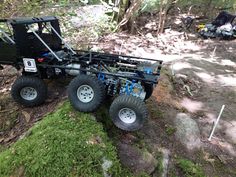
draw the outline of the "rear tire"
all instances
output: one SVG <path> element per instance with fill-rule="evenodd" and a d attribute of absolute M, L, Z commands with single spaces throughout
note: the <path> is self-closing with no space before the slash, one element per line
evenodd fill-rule
<path fill-rule="evenodd" d="M 105 87 L 103 83 L 96 78 L 91 76 L 85 75 L 78 75 L 77 77 L 73 79 L 69 85 L 68 90 L 68 96 L 71 103 L 74 108 L 79 111 L 84 112 L 92 112 L 96 110 L 100 105 L 101 104 L 105 97 Z"/>
<path fill-rule="evenodd" d="M 22 76 L 18 78 L 17 78 L 13 85 L 12 84 L 11 94 L 14 100 L 18 103 L 27 107 L 31 107 L 40 105 L 41 104 L 46 100 L 47 96 L 47 87 L 45 83 L 44 83 L 42 79 L 36 77 L 26 76 Z"/>
<path fill-rule="evenodd" d="M 114 124 L 119 128 L 126 131 L 134 131 L 139 129 L 143 126 L 144 122 L 148 117 L 148 112 L 145 103 L 140 99 L 136 97 L 132 96 L 125 95 L 121 95 L 114 100 L 111 106 L 109 111 L 110 117 L 111 117 Z"/>

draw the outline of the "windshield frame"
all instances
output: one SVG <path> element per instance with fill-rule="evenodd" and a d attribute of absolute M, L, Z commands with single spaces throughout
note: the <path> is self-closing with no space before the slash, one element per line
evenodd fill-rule
<path fill-rule="evenodd" d="M 15 44 L 13 37 L 13 30 L 11 26 L 6 20 L 0 19 L 0 39 L 4 42 L 8 43 Z"/>

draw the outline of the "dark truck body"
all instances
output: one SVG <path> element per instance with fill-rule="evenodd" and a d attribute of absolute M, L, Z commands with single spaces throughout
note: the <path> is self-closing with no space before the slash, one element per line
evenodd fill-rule
<path fill-rule="evenodd" d="M 39 62 L 36 61 L 37 65 L 44 67 L 57 68 L 79 70 L 94 72 L 98 72 L 100 71 L 89 70 L 87 66 L 91 64 L 91 63 L 100 65 L 107 64 L 115 66 L 118 62 L 120 67 L 124 70 L 131 70 L 139 74 L 134 78 L 150 82 L 157 83 L 158 77 L 160 74 L 160 72 L 162 61 L 153 59 L 143 58 L 130 56 L 111 54 L 94 52 L 86 51 L 76 51 L 76 54 L 72 55 L 68 55 L 64 58 L 62 63 L 58 64 L 45 61 L 45 63 Z M 8 64 L 16 66 L 22 66 L 23 64 L 22 58 L 42 58 L 45 53 L 49 52 L 41 42 L 31 32 L 27 32 L 27 25 L 35 24 L 39 24 L 39 27 L 43 23 L 49 22 L 54 27 L 57 32 L 61 35 L 61 33 L 57 17 L 43 17 L 39 18 L 22 18 L 10 19 L 8 20 L 4 19 L 0 20 L 0 22 L 7 23 L 11 25 L 13 30 L 13 36 L 15 44 L 0 41 L 0 64 Z M 67 51 L 67 49 L 63 48 L 62 42 L 52 30 L 51 34 L 41 32 L 40 36 L 48 45 L 53 51 Z M 145 63 L 149 67 L 156 73 L 148 74 L 138 69 L 140 68 L 145 69 Z M 71 68 L 67 66 L 71 63 L 77 63 L 81 64 L 85 66 L 85 68 Z M 101 72 L 105 74 L 133 78 L 130 76 L 119 75 L 119 73 Z M 152 61 L 157 62 L 153 65 L 146 61 Z M 129 64 L 132 66 L 122 66 L 122 64 Z M 43 78 L 48 77 L 44 75 Z"/>
<path fill-rule="evenodd" d="M 105 53 L 98 52 L 73 50 L 62 38 L 58 19 L 55 17 L 41 17 L 39 18 L 26 18 L 4 19 L 0 19 L 0 28 L 2 23 L 6 24 L 10 28 L 10 32 L 6 33 L 2 32 L 2 39 L 0 39 L 0 65 L 12 65 L 18 69 L 22 69 L 22 76 L 31 78 L 50 79 L 63 76 L 73 76 L 79 80 L 81 75 L 87 75 L 88 80 L 92 77 L 97 78 L 98 82 L 104 84 L 101 88 L 105 90 L 106 94 L 114 96 L 119 95 L 125 95 L 134 97 L 142 100 L 148 99 L 151 96 L 153 88 L 158 82 L 162 65 L 162 61 L 153 59 Z M 16 101 L 28 106 L 35 105 L 42 102 L 32 101 L 26 100 L 31 97 L 25 97 L 26 99 L 21 100 L 29 91 L 24 92 L 23 96 L 22 95 L 24 88 L 20 87 L 20 91 L 17 86 L 14 86 L 18 89 L 11 89 L 19 93 L 18 95 L 12 94 Z M 95 109 L 83 109 L 79 106 L 73 106 L 77 109 L 84 112 L 90 112 Z M 30 88 L 36 89 L 31 83 Z M 131 104 L 137 103 L 137 101 L 133 101 Z M 89 104 L 85 104 L 81 106 L 89 106 Z M 118 126 L 120 129 L 126 129 L 122 127 Z M 36 95 L 36 96 L 40 93 L 40 89 Z M 77 103 L 72 103 L 72 105 L 77 105 Z M 20 83 L 27 79 L 24 78 Z M 130 128 L 133 130 L 138 129 L 136 128 Z M 73 81 L 71 85 L 75 85 Z M 29 88 L 26 84 L 25 88 Z M 83 90 L 81 94 L 85 94 Z M 15 85 L 18 84 L 17 80 Z"/>
<path fill-rule="evenodd" d="M 1 46 L 0 51 L 0 63 L 9 64 L 20 62 L 23 57 L 27 58 L 28 57 L 34 57 L 38 55 L 39 56 L 40 54 L 45 48 L 41 42 L 31 33 L 33 32 L 27 32 L 28 29 L 26 25 L 37 24 L 40 26 L 41 23 L 50 22 L 54 28 L 58 31 L 59 34 L 61 34 L 59 26 L 58 19 L 55 17 L 45 17 L 41 18 L 26 18 L 6 19 L 2 19 L 0 20 L 0 24 L 4 23 L 11 26 L 12 30 L 11 32 L 13 33 L 10 37 L 14 38 L 15 44 L 9 42 L 9 43 L 3 42 L 5 41 L 0 40 L 0 45 L 4 47 L 2 48 Z M 41 33 L 40 36 L 47 43 L 48 43 L 51 48 L 55 50 L 59 50 L 62 49 L 62 45 L 61 41 L 54 33 L 50 34 L 46 33 Z M 12 55 L 16 57 L 12 58 Z"/>
<path fill-rule="evenodd" d="M 17 63 L 17 50 L 15 45 L 6 43 L 0 41 L 0 64 L 8 64 L 13 65 Z"/>

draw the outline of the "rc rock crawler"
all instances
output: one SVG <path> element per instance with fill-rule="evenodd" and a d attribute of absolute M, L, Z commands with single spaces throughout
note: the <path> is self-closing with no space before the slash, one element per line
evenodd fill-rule
<path fill-rule="evenodd" d="M 81 51 L 75 50 L 62 38 L 58 19 L 55 17 L 40 17 L 38 18 L 26 18 L 0 19 L 0 69 L 4 65 L 11 65 L 22 72 L 22 75 L 16 80 L 12 86 L 11 93 L 14 100 L 20 104 L 28 107 L 37 106 L 43 103 L 47 97 L 47 86 L 43 80 L 56 78 L 63 76 L 65 77 L 74 76 L 68 87 L 68 97 L 73 107 L 77 110 L 83 112 L 94 112 L 109 95 L 115 97 L 109 111 L 111 119 L 118 128 L 127 131 L 133 131 L 141 128 L 144 122 L 148 117 L 148 112 L 144 102 L 152 95 L 153 88 L 158 82 L 159 77 L 162 64 L 161 60 L 152 59 L 87 51 Z"/>

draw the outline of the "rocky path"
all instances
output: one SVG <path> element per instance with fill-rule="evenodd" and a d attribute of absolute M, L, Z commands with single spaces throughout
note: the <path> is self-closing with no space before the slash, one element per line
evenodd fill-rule
<path fill-rule="evenodd" d="M 145 36 L 128 36 L 123 33 L 111 35 L 102 39 L 101 48 L 106 51 L 113 51 L 117 53 L 132 54 L 138 56 L 163 59 L 165 68 L 162 72 L 160 81 L 151 98 L 147 103 L 149 108 L 150 116 L 149 120 L 142 130 L 133 136 L 138 137 L 141 142 L 140 149 L 147 149 L 155 157 L 157 157 L 157 152 L 161 153 L 165 160 L 163 169 L 169 169 L 167 175 L 170 175 L 173 168 L 177 175 L 182 175 L 176 170 L 175 157 L 185 157 L 203 165 L 207 175 L 224 175 L 227 170 L 236 168 L 236 146 L 235 142 L 236 136 L 236 71 L 236 56 L 234 52 L 236 46 L 234 41 L 225 41 L 209 40 L 205 41 L 199 40 L 186 40 L 181 39 L 182 34 L 177 32 L 172 32 L 178 36 L 176 37 L 165 35 L 158 39 L 149 34 Z M 207 140 L 213 125 L 223 104 L 227 106 L 224 112 L 211 142 Z M 215 169 L 215 166 L 226 166 L 225 171 L 221 168 Z M 130 147 L 137 143 L 131 141 L 136 138 L 131 138 Z M 162 149 L 169 152 L 168 154 L 169 158 L 166 158 L 166 153 L 163 153 Z M 233 176 L 235 172 L 230 173 L 228 171 L 226 176 Z M 122 148 L 121 152 L 124 157 Z M 156 173 L 154 170 L 151 174 Z M 163 174 L 167 173 L 163 170 Z"/>

